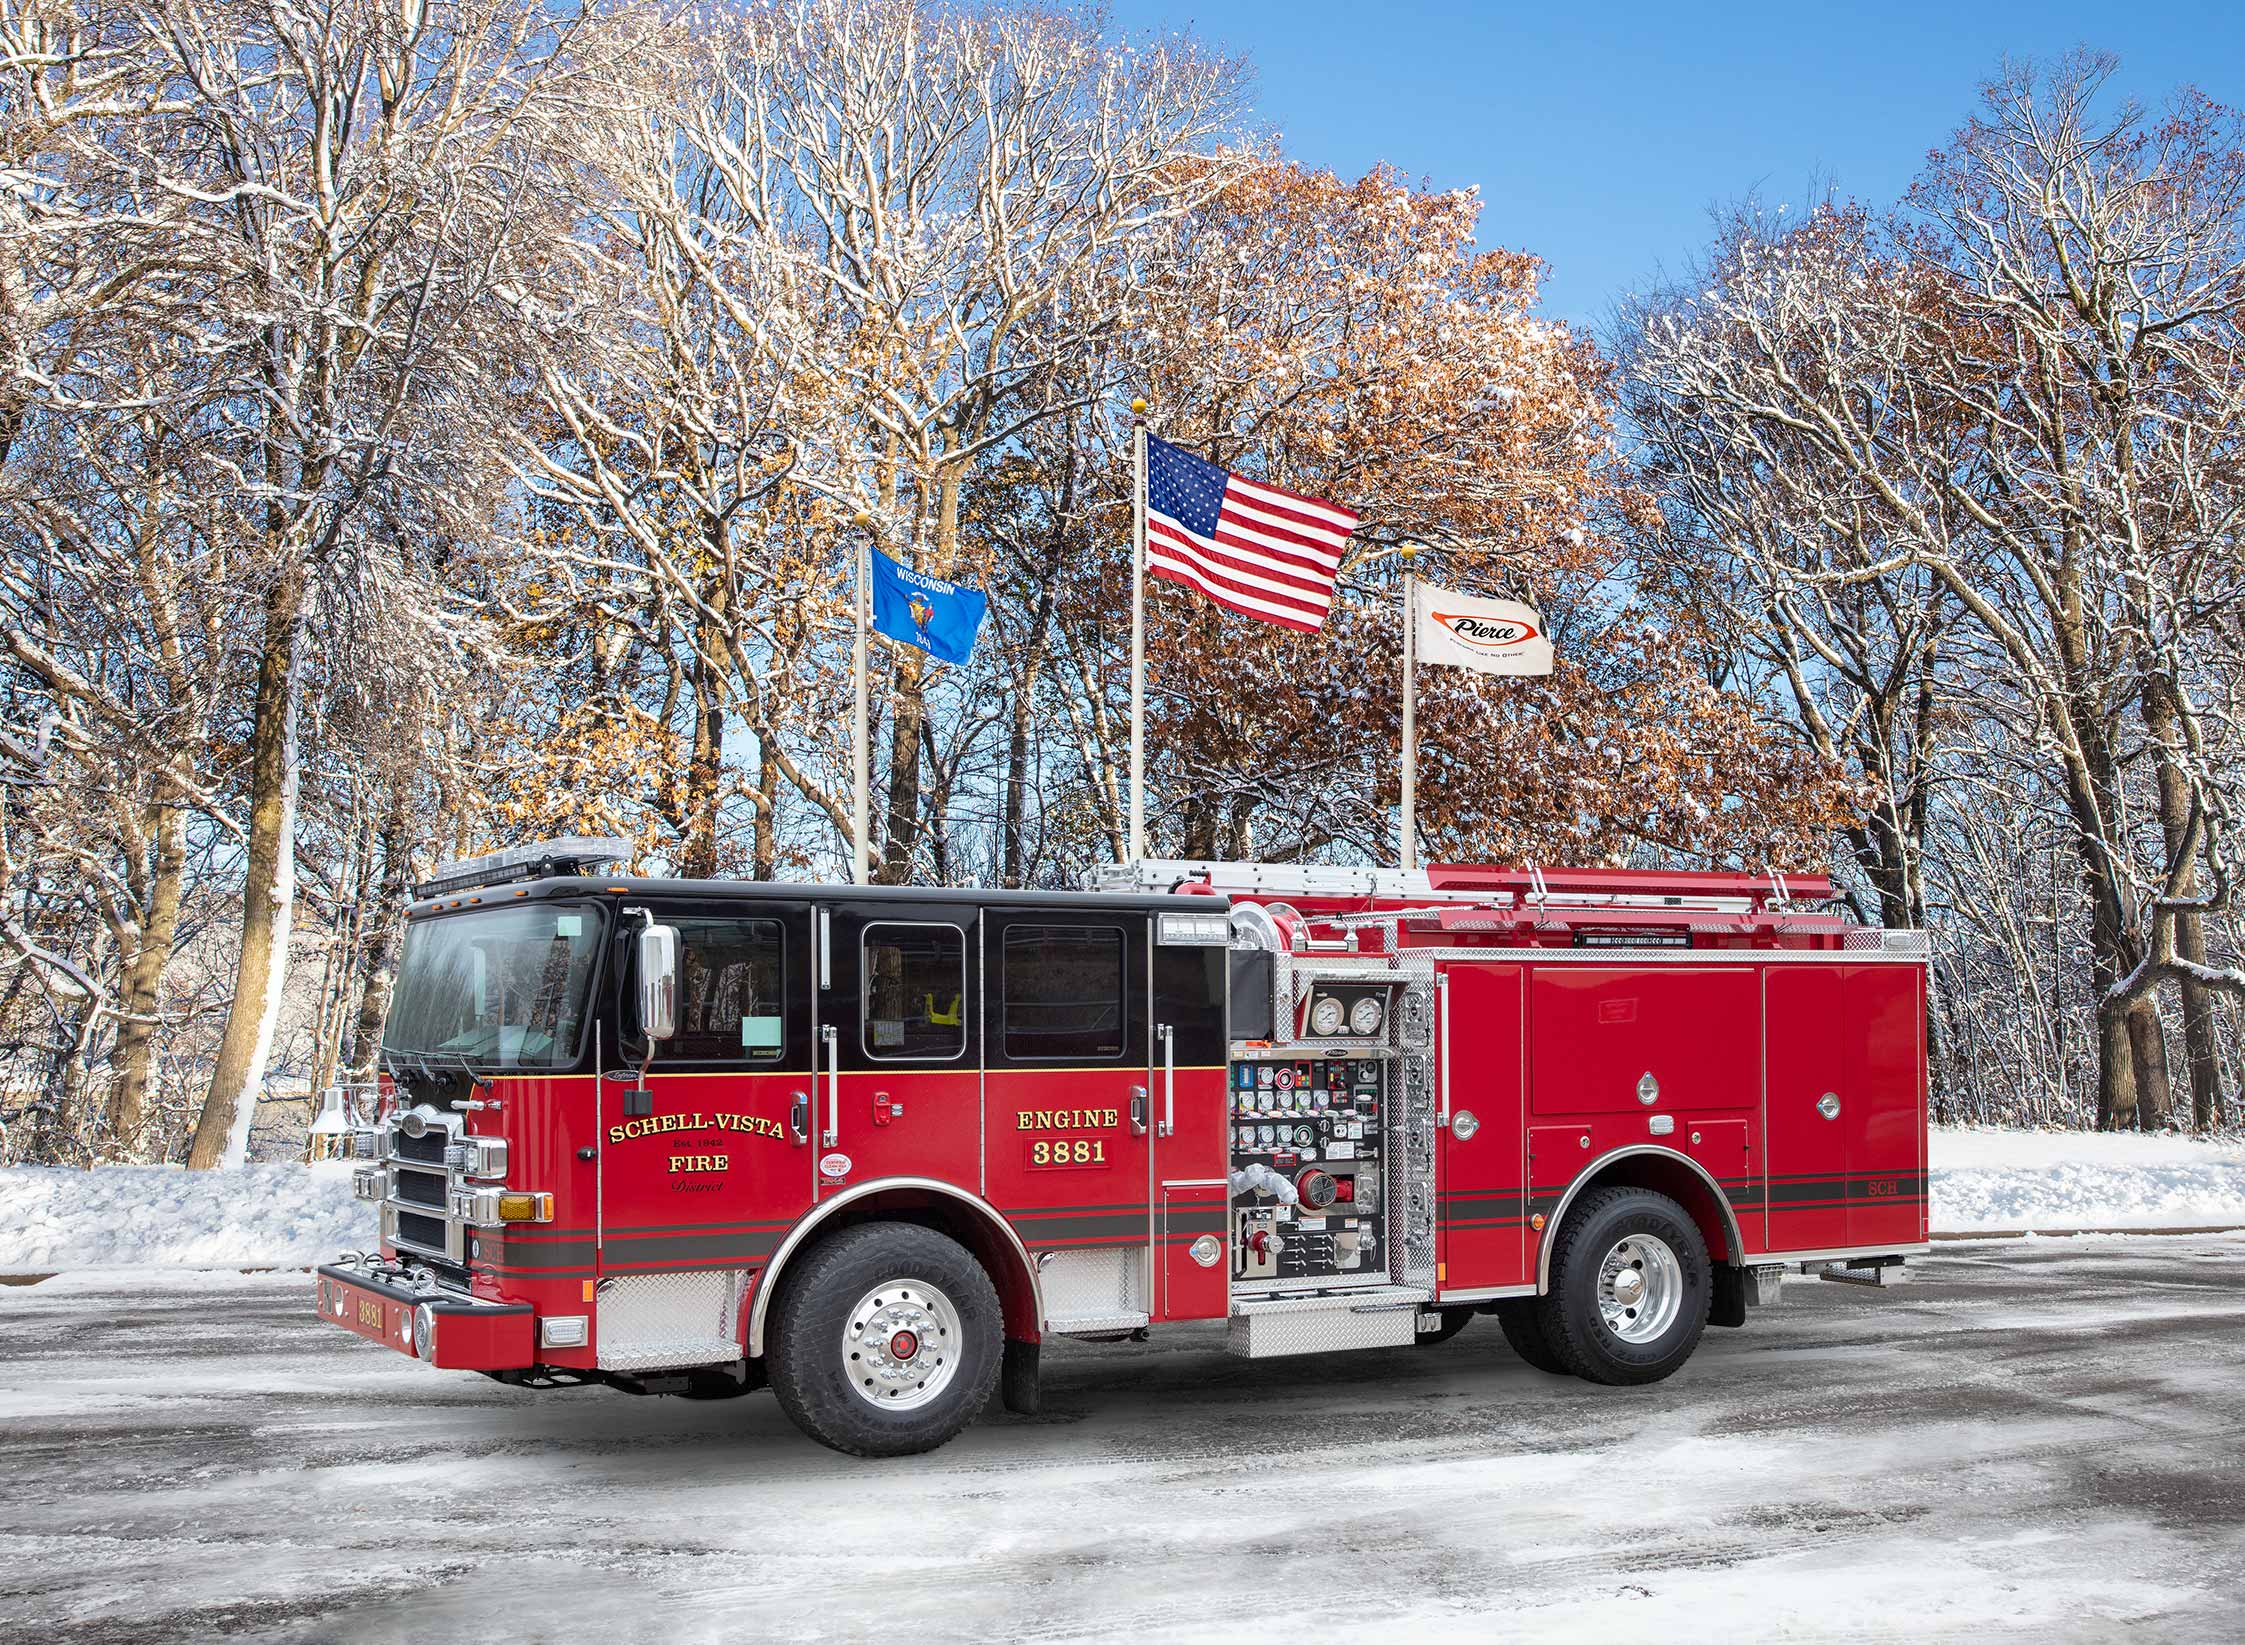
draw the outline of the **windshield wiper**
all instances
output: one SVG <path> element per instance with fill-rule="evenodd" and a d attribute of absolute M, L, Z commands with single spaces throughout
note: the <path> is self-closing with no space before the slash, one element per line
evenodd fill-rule
<path fill-rule="evenodd" d="M 439 1056 L 450 1055 L 454 1060 L 452 1066 L 469 1080 L 474 1087 L 480 1090 L 489 1090 L 492 1085 L 491 1079 L 477 1070 L 468 1060 L 465 1053 L 455 1051 L 448 1053 L 441 1051 L 430 1053 Z"/>
<path fill-rule="evenodd" d="M 492 1081 L 473 1067 L 461 1053 L 415 1051 L 411 1052 L 397 1051 L 384 1048 L 380 1056 L 380 1066 L 395 1078 L 404 1081 L 417 1074 L 419 1082 L 428 1087 L 440 1086 L 442 1076 L 439 1070 L 448 1066 L 442 1063 L 432 1066 L 430 1057 L 451 1055 L 455 1060 L 451 1067 L 463 1075 L 478 1089 L 489 1090 Z"/>

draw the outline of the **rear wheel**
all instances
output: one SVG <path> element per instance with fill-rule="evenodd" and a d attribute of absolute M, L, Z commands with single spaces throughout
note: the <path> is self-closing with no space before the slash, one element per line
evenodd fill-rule
<path fill-rule="evenodd" d="M 1538 1310 L 1538 1299 L 1531 1297 L 1502 1299 L 1492 1306 L 1507 1342 L 1521 1359 L 1533 1368 L 1548 1374 L 1561 1375 L 1570 1374 L 1570 1367 L 1561 1361 L 1544 1335 Z"/>
<path fill-rule="evenodd" d="M 911 1224 L 873 1223 L 845 1230 L 819 1245 L 787 1276 L 776 1304 L 776 1342 L 767 1362 L 773 1392 L 787 1415 L 812 1438 L 837 1450 L 864 1456 L 905 1455 L 932 1449 L 953 1437 L 980 1414 L 997 1383 L 1003 1348 L 1001 1308 L 988 1276 L 967 1249 L 940 1233 Z"/>
<path fill-rule="evenodd" d="M 1671 1198 L 1640 1189 L 1610 1188 L 1586 1194 L 1560 1230 L 1553 1250 L 1551 1289 L 1539 1302 L 1538 1323 L 1553 1354 L 1569 1369 L 1594 1382 L 1616 1385 L 1646 1384 L 1667 1377 L 1691 1355 L 1706 1325 L 1712 1296 L 1712 1274 L 1705 1244 L 1689 1215 Z"/>

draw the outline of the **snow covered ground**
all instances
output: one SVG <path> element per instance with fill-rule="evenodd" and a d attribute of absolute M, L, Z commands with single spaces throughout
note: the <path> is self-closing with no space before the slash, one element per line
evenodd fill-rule
<path fill-rule="evenodd" d="M 353 1200 L 349 1163 L 251 1165 L 231 1172 L 192 1172 L 170 1167 L 104 1167 L 91 1170 L 16 1168 L 0 1170 L 0 1274 L 89 1268 L 307 1266 L 374 1243 L 372 1209 Z"/>
<path fill-rule="evenodd" d="M 839 1458 L 793 1432 L 768 1394 L 702 1404 L 591 1390 L 531 1393 L 429 1368 L 311 1319 L 305 1275 L 68 1276 L 0 1294 L 0 1637 L 122 1645 L 216 1638 L 323 1645 L 492 1639 L 618 1645 L 762 1640 L 1456 1640 L 1678 1645 L 1701 1641 L 2234 1642 L 2245 1567 L 2244 1235 L 1945 1245 L 1891 1292 L 1798 1281 L 1742 1330 L 1714 1330 L 1678 1376 L 1646 1389 L 1605 1389 L 1528 1370 L 1485 1319 L 1448 1344 L 1286 1360 L 1231 1359 L 1215 1327 L 1134 1343 L 1052 1346 L 1041 1417 L 992 1413 L 943 1451 L 883 1464 Z"/>
<path fill-rule="evenodd" d="M 0 1274 L 140 1266 L 237 1268 L 309 1265 L 372 1243 L 372 1215 L 352 1199 L 348 1163 L 313 1166 L 255 1165 L 235 1173 L 193 1173 L 163 1167 L 116 1167 L 90 1171 L 26 1168 L 0 1170 Z M 1931 1140 L 1932 1225 L 1937 1232 L 2245 1226 L 2245 1143 L 2183 1137 L 1937 1129 Z"/>
<path fill-rule="evenodd" d="M 2034 1132 L 1937 1128 L 1930 1138 L 1932 1226 L 1936 1232 L 2048 1230 L 2086 1228 L 2173 1228 L 2245 1225 L 2245 1142 L 2171 1135 Z"/>

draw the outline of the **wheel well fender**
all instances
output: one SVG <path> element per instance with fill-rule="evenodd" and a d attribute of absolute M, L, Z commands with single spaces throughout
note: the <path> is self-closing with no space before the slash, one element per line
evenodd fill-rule
<path fill-rule="evenodd" d="M 841 1229 L 873 1221 L 908 1221 L 942 1232 L 968 1248 L 988 1273 L 1001 1301 L 1006 1337 L 1017 1340 L 1039 1341 L 1045 1316 L 1034 1262 L 1002 1214 L 979 1196 L 934 1179 L 887 1178 L 856 1185 L 818 1204 L 788 1231 L 755 1281 L 744 1324 L 744 1345 L 747 1358 L 763 1356 L 768 1317 L 788 1264 L 817 1241 Z"/>
<path fill-rule="evenodd" d="M 1551 1255 L 1559 1228 L 1579 1195 L 1595 1187 L 1633 1187 L 1659 1193 L 1678 1202 L 1691 1215 L 1715 1263 L 1741 1262 L 1744 1249 L 1736 1216 L 1722 1188 L 1700 1163 L 1675 1150 L 1649 1145 L 1641 1145 L 1603 1155 L 1569 1185 L 1549 1218 L 1538 1255 L 1537 1292 L 1549 1291 Z"/>

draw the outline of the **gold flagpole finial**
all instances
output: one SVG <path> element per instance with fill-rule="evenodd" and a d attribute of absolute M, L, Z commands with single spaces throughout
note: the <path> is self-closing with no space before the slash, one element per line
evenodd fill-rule
<path fill-rule="evenodd" d="M 1142 398 L 1135 398 L 1131 403 L 1131 411 L 1135 417 L 1143 417 L 1148 409 L 1148 402 Z"/>

